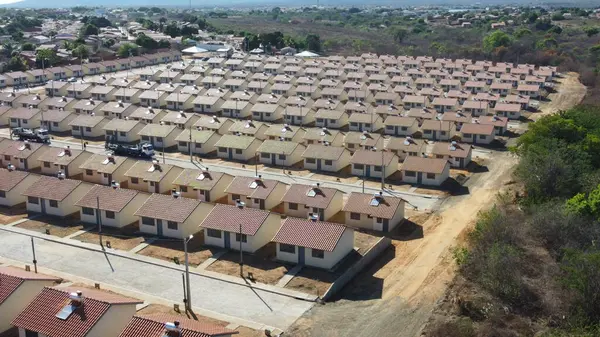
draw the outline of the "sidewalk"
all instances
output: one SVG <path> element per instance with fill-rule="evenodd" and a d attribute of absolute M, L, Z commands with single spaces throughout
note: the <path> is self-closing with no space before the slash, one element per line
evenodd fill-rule
<path fill-rule="evenodd" d="M 182 286 L 182 273 L 185 267 L 175 265 L 168 262 L 117 250 L 109 249 L 103 252 L 99 245 L 84 243 L 71 239 L 58 238 L 16 227 L 0 226 L 0 256 L 31 264 L 32 258 L 30 237 L 34 237 L 38 266 L 91 279 L 116 286 L 130 291 L 153 295 L 179 303 L 183 297 Z M 190 272 L 190 285 L 192 289 L 192 304 L 197 308 L 284 330 L 314 304 L 315 296 L 264 284 L 246 283 L 243 279 L 207 271 L 195 270 Z"/>

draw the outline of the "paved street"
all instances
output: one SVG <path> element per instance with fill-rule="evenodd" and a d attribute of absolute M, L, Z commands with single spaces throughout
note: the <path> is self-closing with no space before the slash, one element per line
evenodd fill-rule
<path fill-rule="evenodd" d="M 113 285 L 127 290 L 150 294 L 174 301 L 182 301 L 182 272 L 168 268 L 101 253 L 43 240 L 36 239 L 36 255 L 39 266 Z M 314 304 L 314 303 L 289 297 L 197 275 L 191 275 L 190 281 L 192 293 L 193 306 L 284 330 Z M 26 235 L 12 233 L 0 230 L 0 256 L 30 264 L 32 259 L 30 238 Z"/>
<path fill-rule="evenodd" d="M 302 177 L 273 172 L 259 171 L 263 178 L 278 180 L 288 184 L 298 183 L 309 184 L 319 182 L 324 186 L 337 188 L 346 193 L 355 192 L 362 192 L 362 188 L 361 184 L 347 184 L 328 181 L 319 181 L 310 177 Z M 213 164 L 205 165 L 196 162 L 192 163 L 187 159 L 183 159 L 166 156 L 165 163 L 187 168 L 203 168 L 208 167 L 211 171 L 228 173 L 234 176 L 255 176 L 255 171 L 252 167 L 246 169 L 242 168 Z M 418 207 L 419 210 L 432 210 L 437 209 L 443 200 L 436 196 L 393 190 L 395 191 L 386 190 L 386 193 L 396 196 L 401 197 L 409 202 L 411 206 Z M 50 146 L 63 147 L 68 145 L 74 148 L 81 148 L 81 143 L 77 140 L 67 141 L 53 140 Z M 88 145 L 86 150 L 96 153 L 105 153 L 104 146 L 96 145 Z M 380 189 L 365 187 L 365 193 L 377 193 Z M 0 136 L 7 137 L 9 133 L 8 129 L 4 129 L 0 131 Z M 158 157 L 158 159 L 162 161 L 162 157 Z"/>

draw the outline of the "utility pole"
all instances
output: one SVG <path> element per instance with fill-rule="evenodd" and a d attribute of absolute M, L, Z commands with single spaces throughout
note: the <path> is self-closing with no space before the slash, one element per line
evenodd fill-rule
<path fill-rule="evenodd" d="M 239 261 L 240 268 L 240 275 L 243 279 L 243 259 L 242 240 L 242 235 L 243 237 L 242 230 L 242 225 L 240 222 L 239 228 L 239 232 L 240 238 L 239 238 L 240 262 Z"/>
<path fill-rule="evenodd" d="M 33 257 L 34 270 L 37 275 L 38 272 L 37 267 L 37 263 L 35 251 L 34 239 L 33 237 L 29 237 L 31 238 L 31 242 Z"/>
<path fill-rule="evenodd" d="M 188 252 L 187 245 L 190 240 L 193 239 L 193 235 L 190 235 L 188 238 L 184 238 L 184 244 L 185 264 L 186 288 L 187 294 L 186 309 L 191 311 L 192 306 L 191 297 L 190 279 L 189 276 L 189 267 Z"/>
<path fill-rule="evenodd" d="M 255 152 L 255 176 L 258 177 L 258 154 L 259 153 Z"/>
<path fill-rule="evenodd" d="M 103 246 L 102 237 L 102 230 L 101 213 L 99 205 L 99 195 L 97 195 L 96 198 L 96 210 L 97 222 L 99 239 L 99 243 L 101 247 L 105 247 Z"/>
<path fill-rule="evenodd" d="M 385 183 L 385 173 L 384 156 L 384 150 L 382 147 L 381 152 L 382 153 L 381 160 L 381 169 L 382 167 L 381 174 L 381 191 L 385 190 L 384 189 Z"/>
<path fill-rule="evenodd" d="M 189 144 L 189 148 L 190 162 L 193 162 L 193 158 L 192 141 L 192 125 L 190 125 L 190 129 Z"/>

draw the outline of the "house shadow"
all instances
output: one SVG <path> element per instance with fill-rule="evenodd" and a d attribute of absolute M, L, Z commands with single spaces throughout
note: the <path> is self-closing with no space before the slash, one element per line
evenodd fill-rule
<path fill-rule="evenodd" d="M 469 194 L 470 192 L 468 187 L 461 184 L 461 175 L 460 175 L 456 178 L 450 178 L 445 181 L 442 186 L 453 196 L 460 196 Z M 463 182 L 463 183 L 466 182 L 466 178 Z"/>
<path fill-rule="evenodd" d="M 482 173 L 489 172 L 489 168 L 487 166 L 483 165 L 480 164 L 474 161 L 471 161 L 467 167 L 467 171 L 473 173 Z"/>
<path fill-rule="evenodd" d="M 385 234 L 384 236 L 388 237 L 394 240 L 401 241 L 410 241 L 424 238 L 424 232 L 422 226 L 408 219 L 407 218 L 404 222 L 395 228 L 390 232 Z"/>
<path fill-rule="evenodd" d="M 384 279 L 376 276 L 375 275 L 378 271 L 395 257 L 395 246 L 391 245 L 379 255 L 370 266 L 355 276 L 353 280 L 344 286 L 341 291 L 329 300 L 333 302 L 338 300 L 363 301 L 377 299 L 381 299 L 383 291 Z"/>

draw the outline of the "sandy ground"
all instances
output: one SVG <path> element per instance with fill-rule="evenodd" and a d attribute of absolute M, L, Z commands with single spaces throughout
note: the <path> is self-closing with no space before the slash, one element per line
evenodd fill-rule
<path fill-rule="evenodd" d="M 468 193 L 446 199 L 438 212 L 427 218 L 422 214 L 410 219 L 417 224 L 417 228 L 405 241 L 394 241 L 393 246 L 384 253 L 372 267 L 361 274 L 341 293 L 338 301 L 315 307 L 298 320 L 288 331 L 289 336 L 418 336 L 429 318 L 439 298 L 443 295 L 454 275 L 455 266 L 452 260 L 452 249 L 461 233 L 473 224 L 479 212 L 493 204 L 496 195 L 511 179 L 511 172 L 518 159 L 507 152 L 493 152 L 487 164 L 487 172 L 473 175 L 467 182 Z M 585 87 L 579 83 L 577 73 L 567 73 L 560 81 L 558 92 L 550 95 L 551 101 L 542 103 L 541 113 L 536 113 L 534 118 L 567 109 L 579 103 L 585 95 Z"/>

